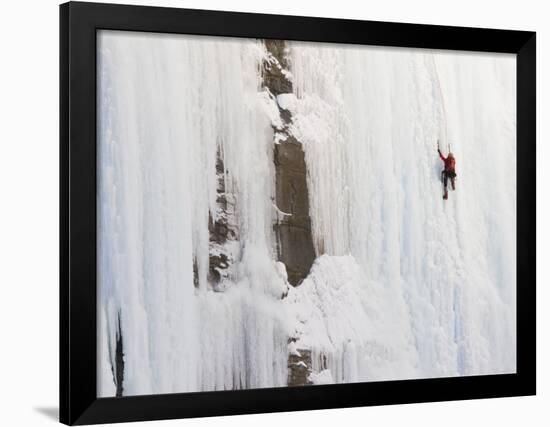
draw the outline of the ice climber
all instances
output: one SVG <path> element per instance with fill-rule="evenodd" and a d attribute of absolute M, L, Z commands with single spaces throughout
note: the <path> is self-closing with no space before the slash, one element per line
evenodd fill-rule
<path fill-rule="evenodd" d="M 451 185 L 453 192 L 455 189 L 455 181 L 456 175 L 455 168 L 456 162 L 453 153 L 449 152 L 447 156 L 448 157 L 444 157 L 441 151 L 438 146 L 438 152 L 441 159 L 444 163 L 444 169 L 442 172 L 442 177 L 444 189 L 443 199 L 447 200 L 448 196 L 447 184 L 449 179 L 451 180 Z"/>

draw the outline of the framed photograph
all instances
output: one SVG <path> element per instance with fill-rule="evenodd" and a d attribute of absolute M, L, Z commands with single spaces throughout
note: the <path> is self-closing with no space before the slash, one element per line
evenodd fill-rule
<path fill-rule="evenodd" d="M 60 5 L 61 309 L 60 413 L 63 424 L 84 424 L 526 395 L 535 394 L 535 32 L 516 31 L 72 2 Z"/>

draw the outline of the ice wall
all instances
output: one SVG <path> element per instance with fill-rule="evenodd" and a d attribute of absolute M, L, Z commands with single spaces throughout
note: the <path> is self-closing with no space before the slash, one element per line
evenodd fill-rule
<path fill-rule="evenodd" d="M 261 65 L 267 54 L 262 41 L 101 31 L 98 40 L 98 321 L 98 387 L 100 396 L 116 395 L 116 343 L 122 334 L 123 384 L 118 385 L 123 395 L 280 386 L 287 384 L 289 354 L 306 348 L 312 355 L 310 382 L 317 383 L 515 372 L 515 60 L 512 56 L 290 43 L 290 61 L 295 94 L 277 98 L 280 108 L 292 111 L 291 133 L 304 144 L 308 174 L 309 207 L 317 258 L 308 277 L 296 288 L 289 287 L 284 266 L 275 261 L 273 222 L 278 213 L 274 205 L 273 128 L 279 119 L 279 108 L 261 85 Z M 235 200 L 235 220 L 240 236 L 230 249 L 235 262 L 215 290 L 209 283 L 209 219 L 221 214 L 217 200 L 220 176 L 215 167 L 222 156 L 224 188 Z M 444 203 L 439 175 L 442 165 L 436 153 L 436 139 L 440 139 L 445 152 L 449 142 L 457 158 L 458 189 Z"/>
<path fill-rule="evenodd" d="M 318 346 L 327 357 L 333 380 L 340 381 L 515 372 L 515 168 L 515 57 L 501 55 L 293 43 L 291 49 L 295 92 L 297 96 L 293 110 L 295 134 L 305 144 L 312 222 L 317 252 L 346 258 L 320 258 L 312 271 L 311 280 L 296 292 L 296 300 L 312 307 L 311 318 L 321 317 L 324 330 L 316 320 L 305 320 L 319 325 L 300 332 L 306 345 Z M 438 138 L 445 154 L 449 143 L 457 159 L 457 191 L 443 202 L 440 175 L 442 164 L 435 151 Z M 351 318 L 334 315 L 352 304 L 363 304 Z M 325 301 L 327 291 L 344 298 L 324 316 L 323 311 L 336 304 L 336 296 Z M 316 292 L 319 299 L 308 302 Z"/>
<path fill-rule="evenodd" d="M 259 63 L 266 50 L 261 42 L 224 39 L 115 32 L 101 32 L 99 36 L 98 72 L 99 138 L 98 250 L 99 290 L 98 294 L 99 344 L 98 384 L 101 396 L 116 394 L 112 368 L 115 364 L 115 347 L 119 322 L 123 338 L 124 368 L 123 395 L 276 386 L 287 384 L 287 319 L 279 306 L 287 285 L 274 260 L 271 243 L 273 175 L 271 123 L 260 88 Z M 238 200 L 236 216 L 241 243 L 235 250 L 236 264 L 222 292 L 214 292 L 207 284 L 209 249 L 209 217 L 218 215 L 216 158 L 220 154 L 224 157 L 226 187 Z"/>

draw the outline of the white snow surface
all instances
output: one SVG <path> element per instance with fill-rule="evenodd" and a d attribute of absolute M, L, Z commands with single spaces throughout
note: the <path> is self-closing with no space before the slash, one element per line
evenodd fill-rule
<path fill-rule="evenodd" d="M 332 384 L 334 383 L 334 379 L 332 377 L 330 370 L 326 369 L 319 372 L 313 372 L 309 375 L 309 379 L 312 383 L 313 384 Z"/>
<path fill-rule="evenodd" d="M 295 93 L 272 98 L 261 86 L 261 60 L 267 56 L 263 42 L 255 40 L 101 31 L 98 37 L 98 388 L 100 396 L 114 396 L 113 366 L 119 317 L 124 349 L 124 395 L 284 386 L 287 382 L 289 354 L 311 349 L 314 367 L 309 379 L 314 383 L 344 382 L 516 372 L 515 290 L 515 202 L 515 56 L 301 43 L 290 43 L 291 72 Z M 289 287 L 284 266 L 276 261 L 272 223 L 279 213 L 274 203 L 273 129 L 281 126 L 277 105 L 293 113 L 292 133 L 304 144 L 315 248 L 318 256 L 308 277 L 297 288 Z M 236 260 L 220 292 L 214 292 L 207 284 L 209 245 L 208 217 L 219 215 L 216 203 L 216 152 L 222 153 L 226 170 L 226 190 L 235 196 L 239 242 L 233 253 Z M 457 188 L 444 203 L 439 175 L 443 164 L 435 152 L 438 138 L 445 153 L 449 142 L 457 160 Z M 198 288 L 193 285 L 193 260 L 198 270 Z"/>

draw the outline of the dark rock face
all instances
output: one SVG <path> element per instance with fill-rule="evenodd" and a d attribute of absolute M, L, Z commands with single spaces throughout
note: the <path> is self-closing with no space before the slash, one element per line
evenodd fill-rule
<path fill-rule="evenodd" d="M 308 385 L 312 384 L 309 378 L 311 371 L 311 351 L 307 350 L 299 350 L 300 355 L 294 354 L 289 355 L 288 363 L 288 367 L 289 373 L 287 382 L 288 386 L 299 386 Z"/>
<path fill-rule="evenodd" d="M 263 78 L 264 86 L 269 89 L 274 96 L 284 93 L 293 93 L 292 82 L 284 75 L 284 70 L 288 70 L 289 66 L 288 60 L 285 52 L 286 46 L 285 42 L 280 40 L 265 40 L 265 44 L 268 52 L 272 55 L 272 58 L 264 63 L 264 71 Z"/>
<path fill-rule="evenodd" d="M 278 259 L 285 264 L 288 275 L 288 280 L 292 285 L 296 286 L 306 277 L 315 258 L 311 232 L 311 223 L 309 215 L 309 205 L 305 156 L 302 145 L 292 134 L 289 128 L 292 118 L 291 112 L 279 107 L 279 113 L 283 124 L 283 128 L 274 128 L 279 143 L 274 144 L 274 157 L 276 180 L 276 205 L 281 213 L 274 227 L 277 238 Z M 285 93 L 292 93 L 292 83 L 288 77 L 288 61 L 285 51 L 285 42 L 278 40 L 265 40 L 266 46 L 270 56 L 264 63 L 263 83 L 273 97 Z"/>
<path fill-rule="evenodd" d="M 291 215 L 284 215 L 275 226 L 277 236 L 280 261 L 285 264 L 288 275 L 288 279 L 291 284 L 296 285 L 308 274 L 315 257 L 311 235 L 311 224 L 309 214 L 309 206 L 304 155 L 301 145 L 292 138 L 275 145 L 274 158 L 276 169 L 276 199 L 278 210 Z"/>
<path fill-rule="evenodd" d="M 290 127 L 292 123 L 292 113 L 278 105 L 282 126 L 274 127 L 275 138 L 273 159 L 275 166 L 275 201 L 278 212 L 274 229 L 277 240 L 278 259 L 285 264 L 289 283 L 296 287 L 307 276 L 314 261 L 315 257 L 309 212 L 309 202 L 305 156 L 302 145 L 292 134 Z M 284 40 L 266 40 L 265 43 L 269 56 L 263 64 L 263 82 L 275 102 L 278 95 L 293 92 L 292 83 L 289 77 L 289 64 Z M 290 354 L 288 360 L 288 374 L 287 385 L 292 386 L 301 386 L 311 384 L 309 379 L 312 363 L 310 350 L 299 350 L 298 353 Z"/>
<path fill-rule="evenodd" d="M 237 239 L 237 230 L 234 219 L 234 200 L 233 195 L 227 193 L 225 184 L 226 174 L 222 153 L 218 152 L 216 164 L 217 181 L 217 195 L 216 202 L 217 206 L 216 217 L 209 216 L 210 251 L 209 260 L 208 282 L 215 290 L 233 261 L 232 253 L 226 249 L 225 244 L 229 241 Z"/>
<path fill-rule="evenodd" d="M 120 314 L 119 312 L 118 320 L 118 324 L 116 337 L 115 354 L 115 365 L 112 369 L 115 383 L 116 387 L 116 396 L 120 398 L 123 394 L 124 365 L 123 338 L 122 339 L 121 324 Z"/>

